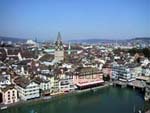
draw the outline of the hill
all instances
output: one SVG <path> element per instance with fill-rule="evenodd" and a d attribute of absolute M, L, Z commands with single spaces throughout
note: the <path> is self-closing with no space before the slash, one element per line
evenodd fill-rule
<path fill-rule="evenodd" d="M 0 41 L 4 41 L 5 42 L 9 41 L 14 42 L 24 42 L 28 40 L 26 39 L 24 39 L 11 37 L 0 36 Z"/>

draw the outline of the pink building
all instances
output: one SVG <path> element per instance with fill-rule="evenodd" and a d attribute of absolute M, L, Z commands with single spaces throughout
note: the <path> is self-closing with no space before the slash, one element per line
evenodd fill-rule
<path fill-rule="evenodd" d="M 104 83 L 103 77 L 103 73 L 96 68 L 88 67 L 80 67 L 76 69 L 74 74 L 73 77 L 73 81 L 76 86 L 80 89 L 89 88 L 93 87 L 98 86 Z"/>
<path fill-rule="evenodd" d="M 9 104 L 14 103 L 18 101 L 17 95 L 17 91 L 14 87 L 14 85 L 8 85 L 10 86 L 6 86 L 6 87 L 1 89 L 2 97 L 2 103 L 5 104 Z"/>

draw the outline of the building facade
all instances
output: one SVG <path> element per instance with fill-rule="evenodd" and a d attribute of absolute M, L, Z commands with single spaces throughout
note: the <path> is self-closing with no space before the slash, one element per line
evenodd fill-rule
<path fill-rule="evenodd" d="M 77 68 L 75 71 L 74 75 L 73 76 L 73 81 L 76 86 L 80 89 L 89 88 L 94 87 L 100 85 L 104 83 L 103 77 L 103 73 L 96 68 L 88 67 L 80 67 L 82 68 Z"/>
<path fill-rule="evenodd" d="M 40 90 L 41 97 L 42 96 L 46 96 L 50 95 L 51 89 L 51 85 L 49 80 L 47 79 L 42 78 L 38 77 L 37 76 L 34 80 L 35 83 L 39 84 Z"/>
<path fill-rule="evenodd" d="M 40 88 L 38 84 L 34 82 L 30 82 L 32 81 L 28 82 L 24 82 L 16 83 L 16 88 L 18 92 L 19 96 L 21 100 L 27 100 L 36 98 L 40 97 Z"/>
<path fill-rule="evenodd" d="M 124 81 L 131 81 L 132 79 L 132 73 L 131 75 L 130 69 L 127 68 L 127 67 L 119 65 L 115 65 L 115 67 L 113 64 L 112 69 L 112 79 Z"/>
<path fill-rule="evenodd" d="M 15 85 L 10 85 L 6 86 L 6 87 L 1 89 L 2 97 L 2 103 L 5 104 L 10 104 L 14 103 L 18 101 L 17 92 L 17 91 L 14 86 Z"/>
<path fill-rule="evenodd" d="M 62 74 L 59 80 L 59 91 L 62 92 L 69 92 L 74 90 L 75 88 L 75 86 L 73 82 L 73 75 L 72 74 L 68 74 L 64 73 L 65 74 Z"/>

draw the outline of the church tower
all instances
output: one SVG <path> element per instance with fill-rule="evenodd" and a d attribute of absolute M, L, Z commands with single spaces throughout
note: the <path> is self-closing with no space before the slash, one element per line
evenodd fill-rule
<path fill-rule="evenodd" d="M 57 41 L 56 39 L 55 46 L 55 61 L 60 61 L 64 60 L 64 49 L 63 44 L 61 38 L 60 32 L 58 32 Z"/>

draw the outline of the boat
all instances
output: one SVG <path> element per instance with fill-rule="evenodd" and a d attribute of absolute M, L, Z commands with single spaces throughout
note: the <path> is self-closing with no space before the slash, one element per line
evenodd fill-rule
<path fill-rule="evenodd" d="M 142 113 L 141 109 L 140 111 L 139 109 L 138 113 Z"/>
<path fill-rule="evenodd" d="M 2 108 L 1 106 L 1 110 L 7 109 L 7 106 L 3 106 Z"/>
<path fill-rule="evenodd" d="M 38 113 L 33 110 L 31 110 L 30 113 Z"/>

